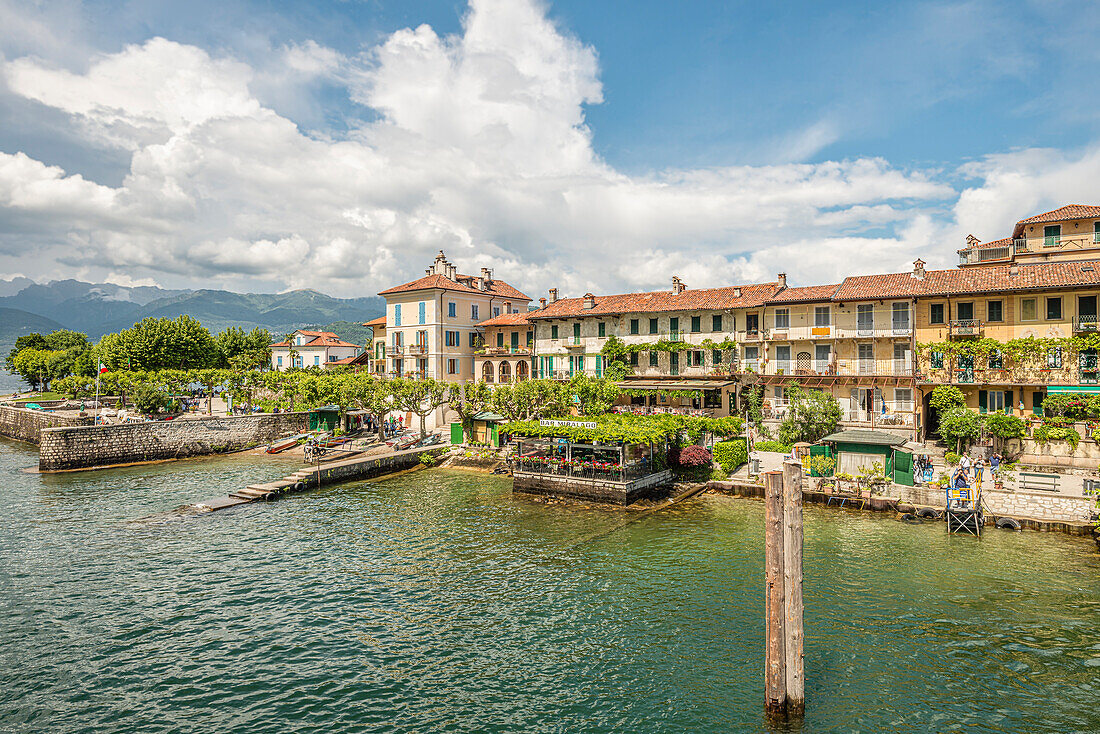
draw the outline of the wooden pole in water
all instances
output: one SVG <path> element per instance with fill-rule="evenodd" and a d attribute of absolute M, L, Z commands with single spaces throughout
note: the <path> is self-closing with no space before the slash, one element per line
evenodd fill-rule
<path fill-rule="evenodd" d="M 770 717 L 785 717 L 787 701 L 784 640 L 785 635 L 784 572 L 783 474 L 778 471 L 764 473 L 765 499 L 765 560 L 766 606 L 765 703 L 765 710 Z"/>
<path fill-rule="evenodd" d="M 802 717 L 805 710 L 803 568 L 803 527 L 802 464 L 789 459 L 783 465 L 784 585 L 785 622 L 784 639 L 787 712 L 788 717 Z"/>

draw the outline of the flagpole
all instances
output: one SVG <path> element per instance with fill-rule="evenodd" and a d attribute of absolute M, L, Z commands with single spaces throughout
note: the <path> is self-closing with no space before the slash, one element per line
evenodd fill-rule
<path fill-rule="evenodd" d="M 98 425 L 99 391 L 100 393 L 100 382 L 101 370 L 97 369 L 96 386 L 96 403 L 94 411 L 93 425 Z"/>

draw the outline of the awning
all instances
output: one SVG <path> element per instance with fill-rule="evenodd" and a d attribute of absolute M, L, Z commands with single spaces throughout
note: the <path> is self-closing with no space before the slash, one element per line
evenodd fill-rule
<path fill-rule="evenodd" d="M 823 438 L 821 442 L 873 445 L 900 446 L 904 445 L 907 439 L 895 434 L 883 431 L 860 429 L 850 429 L 831 434 Z"/>
<path fill-rule="evenodd" d="M 1045 389 L 1048 394 L 1066 393 L 1087 394 L 1100 394 L 1100 385 L 1082 385 L 1078 386 L 1049 386 Z"/>
<path fill-rule="evenodd" d="M 630 380 L 616 383 L 619 388 L 626 389 L 655 390 L 693 390 L 716 389 L 732 386 L 735 382 L 720 380 L 701 380 L 679 381 L 657 380 Z"/>

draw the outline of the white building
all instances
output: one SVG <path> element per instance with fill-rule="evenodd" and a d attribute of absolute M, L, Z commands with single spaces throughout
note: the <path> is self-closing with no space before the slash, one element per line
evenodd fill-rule
<path fill-rule="evenodd" d="M 313 367 L 324 367 L 346 361 L 357 356 L 362 350 L 361 346 L 345 342 L 333 332 L 298 330 L 292 334 L 291 342 L 284 341 L 271 345 L 271 367 L 275 370 L 284 370 L 294 367 L 304 368 Z"/>

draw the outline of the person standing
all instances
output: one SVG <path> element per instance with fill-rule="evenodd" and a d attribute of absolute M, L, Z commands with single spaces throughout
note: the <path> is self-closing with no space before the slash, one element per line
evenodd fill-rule
<path fill-rule="evenodd" d="M 976 489 L 980 490 L 982 487 L 983 476 L 984 476 L 985 463 L 984 459 L 980 458 L 976 460 L 974 467 L 974 485 Z"/>

